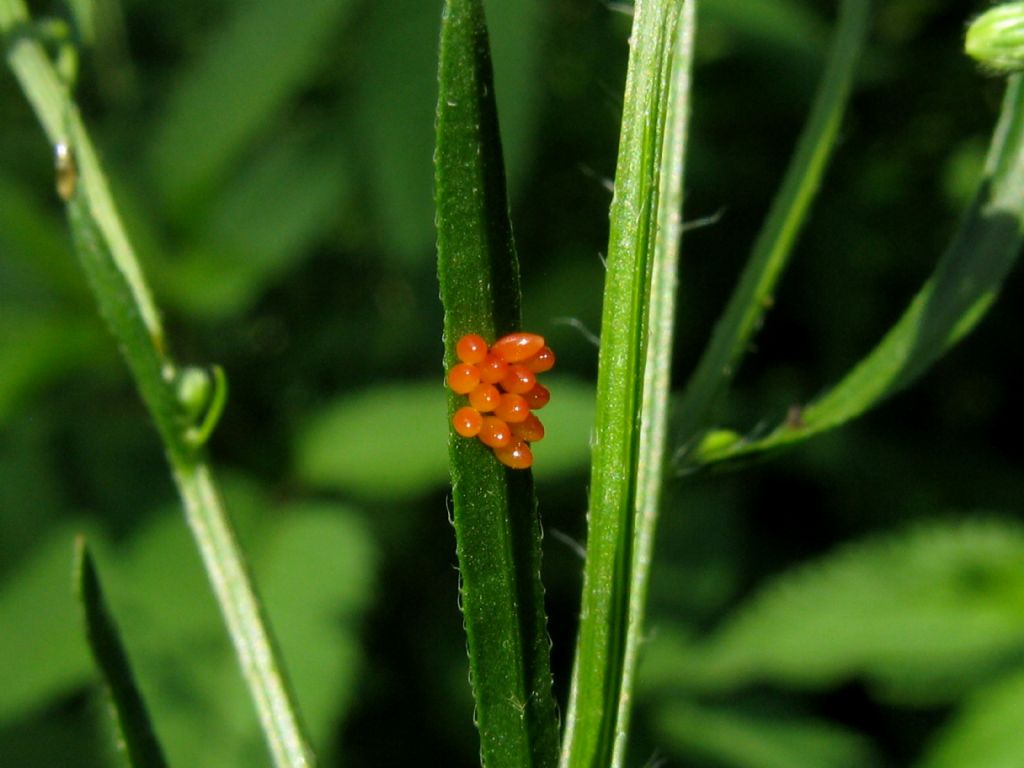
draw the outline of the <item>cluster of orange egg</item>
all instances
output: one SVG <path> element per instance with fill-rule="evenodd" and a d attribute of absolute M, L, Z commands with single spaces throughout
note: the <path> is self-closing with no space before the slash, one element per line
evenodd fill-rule
<path fill-rule="evenodd" d="M 537 375 L 552 369 L 556 356 L 537 333 L 510 333 L 499 339 L 489 348 L 483 338 L 476 334 L 467 334 L 458 341 L 455 351 L 460 362 L 451 367 L 447 376 L 448 385 L 457 394 L 467 396 L 469 405 L 457 409 L 452 420 L 455 431 L 465 438 L 477 438 L 493 450 L 497 459 L 512 469 L 528 469 L 534 461 L 529 444 L 544 438 L 544 426 L 532 411 L 545 407 L 551 397 L 549 391 L 537 381 Z"/>

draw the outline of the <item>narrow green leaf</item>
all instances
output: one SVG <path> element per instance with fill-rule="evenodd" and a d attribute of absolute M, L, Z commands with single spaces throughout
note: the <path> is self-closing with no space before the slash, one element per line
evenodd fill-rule
<path fill-rule="evenodd" d="M 641 436 L 651 285 L 663 201 L 659 199 L 673 67 L 677 57 L 678 21 L 681 5 L 677 0 L 646 0 L 636 3 L 626 84 L 615 191 L 610 213 L 610 233 L 599 358 L 595 434 L 593 450 L 588 537 L 580 622 L 561 758 L 562 767 L 611 765 L 619 731 L 618 718 L 625 666 L 629 617 L 640 462 Z"/>
<path fill-rule="evenodd" d="M 873 752 L 864 738 L 832 724 L 808 719 L 797 719 L 791 716 L 758 716 L 740 712 L 681 703 L 668 703 L 658 709 L 654 717 L 657 730 L 666 742 L 665 748 L 690 759 L 695 755 L 734 768 L 856 768 L 878 764 L 878 755 Z"/>
<path fill-rule="evenodd" d="M 937 701 L 957 695 L 969 684 L 985 677 L 1018 655 L 1024 644 L 1024 529 L 1016 522 L 994 520 L 924 525 L 903 535 L 882 537 L 846 548 L 780 577 L 751 598 L 709 638 L 697 643 L 673 643 L 669 632 L 651 643 L 643 674 L 654 689 L 720 692 L 763 683 L 820 689 L 859 676 L 886 688 L 888 696 L 906 701 Z"/>
<path fill-rule="evenodd" d="M 558 740 L 558 720 L 551 688 L 549 646 L 540 577 L 540 531 L 531 472 L 504 468 L 479 441 L 462 439 L 450 431 L 449 444 L 454 521 L 461 580 L 461 594 L 482 760 L 489 768 L 555 765 Z M 446 0 L 441 30 L 435 171 L 438 239 L 438 270 L 445 315 L 446 366 L 455 362 L 454 345 L 464 333 L 477 332 L 490 341 L 520 326 L 519 272 L 511 231 L 485 19 L 481 0 Z M 457 408 L 457 397 L 449 395 L 449 414 Z"/>
<path fill-rule="evenodd" d="M 808 119 L 785 177 L 751 253 L 749 260 L 705 351 L 688 383 L 678 410 L 677 432 L 685 443 L 704 425 L 714 401 L 728 385 L 771 303 L 774 289 L 784 270 L 800 230 L 808 214 L 833 151 L 851 89 L 854 74 L 866 37 L 871 4 L 863 0 L 844 0 L 829 61 L 824 72 Z"/>
<path fill-rule="evenodd" d="M 84 619 L 87 637 L 94 659 L 102 674 L 110 700 L 111 711 L 118 737 L 118 745 L 125 753 L 129 763 L 134 768 L 162 767 L 167 765 L 133 674 L 124 646 L 112 616 L 106 604 L 96 569 L 84 537 L 77 537 L 75 545 L 74 585 Z"/>
<path fill-rule="evenodd" d="M 866 412 L 886 398 L 909 385 L 977 325 L 997 296 L 1000 286 L 1019 255 L 1024 234 L 1024 84 L 1019 76 L 1010 79 L 1000 119 L 994 134 L 984 174 L 973 203 L 950 246 L 930 278 L 895 325 L 872 352 L 829 392 L 801 409 L 764 437 L 753 441 L 740 441 L 713 450 L 698 450 L 692 461 L 703 464 L 759 453 L 798 442 L 838 426 Z"/>
<path fill-rule="evenodd" d="M 173 390 L 167 383 L 175 377 L 175 367 L 168 354 L 159 318 L 127 240 L 120 241 L 119 246 L 124 249 L 119 258 L 111 230 L 102 228 L 102 220 L 117 221 L 117 216 L 95 157 L 90 155 L 84 129 L 76 121 L 66 144 L 73 157 L 83 158 L 78 165 L 79 180 L 67 205 L 68 221 L 78 257 L 95 295 L 101 314 L 118 342 L 156 427 L 173 458 L 177 460 L 188 460 L 192 451 L 183 438 L 187 426 Z"/>
<path fill-rule="evenodd" d="M 657 522 L 665 473 L 665 454 L 675 320 L 678 260 L 682 225 L 684 163 L 688 128 L 690 87 L 697 13 L 697 0 L 690 0 L 682 7 L 669 65 L 665 124 L 659 176 L 658 205 L 654 246 L 647 343 L 647 359 L 644 374 L 642 413 L 638 449 L 635 534 L 632 559 L 626 644 L 618 706 L 613 766 L 622 766 L 625 761 L 635 674 L 640 649 L 644 642 L 644 618 Z"/>

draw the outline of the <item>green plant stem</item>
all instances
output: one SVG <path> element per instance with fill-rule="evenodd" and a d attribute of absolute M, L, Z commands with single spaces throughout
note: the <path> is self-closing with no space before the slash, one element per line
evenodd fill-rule
<path fill-rule="evenodd" d="M 490 768 L 556 765 L 558 746 L 558 717 L 552 690 L 543 587 L 540 580 L 541 534 L 531 471 L 505 469 L 482 443 L 449 432 L 453 511 L 460 576 L 460 589 L 482 761 Z M 439 283 L 444 311 L 446 367 L 457 361 L 453 347 L 462 335 L 474 331 L 490 341 L 520 327 L 519 272 L 510 223 L 486 26 L 481 0 L 449 0 L 445 3 L 440 44 L 435 180 Z M 466 400 L 449 392 L 449 416 Z"/>
<path fill-rule="evenodd" d="M 610 234 L 599 359 L 587 548 L 580 621 L 561 758 L 563 768 L 608 766 L 613 760 L 625 666 L 634 552 L 634 518 L 637 508 L 644 389 L 651 283 L 658 226 L 660 177 L 671 71 L 676 52 L 677 25 L 681 3 L 676 0 L 642 0 L 635 5 L 614 196 L 610 213 Z"/>
<path fill-rule="evenodd" d="M 750 258 L 721 318 L 716 325 L 710 342 L 688 382 L 678 409 L 677 432 L 684 443 L 692 440 L 696 432 L 705 426 L 711 408 L 718 396 L 726 389 L 773 299 L 772 293 L 787 263 L 797 237 L 808 214 L 832 154 L 852 85 L 855 70 L 867 35 L 870 7 L 868 0 L 843 0 L 840 8 L 838 26 L 828 63 L 823 74 L 811 111 L 782 184 L 752 250 Z"/>
<path fill-rule="evenodd" d="M 192 437 L 193 419 L 179 400 L 175 386 L 179 370 L 169 354 L 158 314 L 118 215 L 95 152 L 67 91 L 32 32 L 31 21 L 22 0 L 0 0 L 0 30 L 7 45 L 7 59 L 51 143 L 66 144 L 77 165 L 77 180 L 67 200 L 67 213 L 78 255 L 104 317 L 116 338 L 163 443 L 195 539 L 233 642 L 275 765 L 302 768 L 316 762 L 302 729 L 297 708 L 284 676 L 283 667 L 242 553 L 217 492 L 203 453 Z"/>
<path fill-rule="evenodd" d="M 682 231 L 683 185 L 690 100 L 692 63 L 698 5 L 697 0 L 687 0 L 681 10 L 670 77 L 664 144 L 661 162 L 659 199 L 650 303 L 650 318 L 638 454 L 636 514 L 625 650 L 612 765 L 617 768 L 625 764 L 636 669 L 643 640 L 645 611 L 661 492 L 665 476 L 665 458 L 676 305 L 678 258 Z"/>
<path fill-rule="evenodd" d="M 280 655 L 269 629 L 269 621 L 257 595 L 244 557 L 208 465 L 204 461 L 173 465 L 174 480 L 185 507 L 186 517 L 198 547 L 211 585 L 231 635 L 242 671 L 254 700 L 275 765 L 296 768 L 314 766 L 316 761 L 304 735 L 283 666 L 278 660 Z"/>

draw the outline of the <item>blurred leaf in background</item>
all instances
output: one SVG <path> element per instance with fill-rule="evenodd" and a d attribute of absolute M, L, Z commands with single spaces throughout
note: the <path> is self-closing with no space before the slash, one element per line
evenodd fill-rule
<path fill-rule="evenodd" d="M 323 409 L 298 434 L 297 453 L 297 474 L 312 486 L 352 492 L 364 497 L 384 500 L 410 498 L 442 487 L 447 479 L 447 426 L 443 420 L 423 418 L 436 404 L 439 392 L 444 393 L 440 377 L 436 383 L 382 384 L 369 391 L 354 393 Z M 585 467 L 589 456 L 590 429 L 593 419 L 593 387 L 554 374 L 549 380 L 558 392 L 558 398 L 545 407 L 546 436 L 534 451 L 545 460 L 535 470 L 539 478 L 546 479 L 579 472 Z M 353 441 L 354 435 L 374 435 L 373 441 Z"/>
<path fill-rule="evenodd" d="M 651 679 L 661 688 L 713 692 L 769 683 L 812 688 L 835 685 L 853 677 L 866 677 L 891 700 L 934 702 L 958 697 L 962 691 L 1018 657 L 1024 638 L 1024 626 L 1019 609 L 1024 599 L 1024 572 L 1018 565 L 1024 551 L 1024 529 L 1016 523 L 993 521 L 958 524 L 931 524 L 905 536 L 858 544 L 777 580 L 745 605 L 711 637 L 677 656 L 670 642 L 660 651 L 657 642 L 650 653 Z"/>

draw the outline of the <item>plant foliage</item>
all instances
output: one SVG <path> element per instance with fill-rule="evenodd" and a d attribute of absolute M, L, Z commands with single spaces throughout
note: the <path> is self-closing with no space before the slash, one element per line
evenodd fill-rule
<path fill-rule="evenodd" d="M 1020 346 L 1014 342 L 1024 201 L 1024 84 L 1014 76 L 1017 6 L 887 0 L 639 0 L 635 4 L 482 0 L 243 0 L 32 4 L 0 0 L 0 529 L 0 746 L 4 765 L 101 768 L 119 763 L 117 728 L 133 764 L 242 766 L 384 764 L 623 766 L 658 759 L 695 766 L 846 768 L 865 765 L 984 768 L 1024 762 L 1018 731 L 1023 687 Z M 559 356 L 532 472 L 506 471 L 476 442 L 449 436 L 443 374 L 459 335 L 521 329 L 542 333 Z"/>

